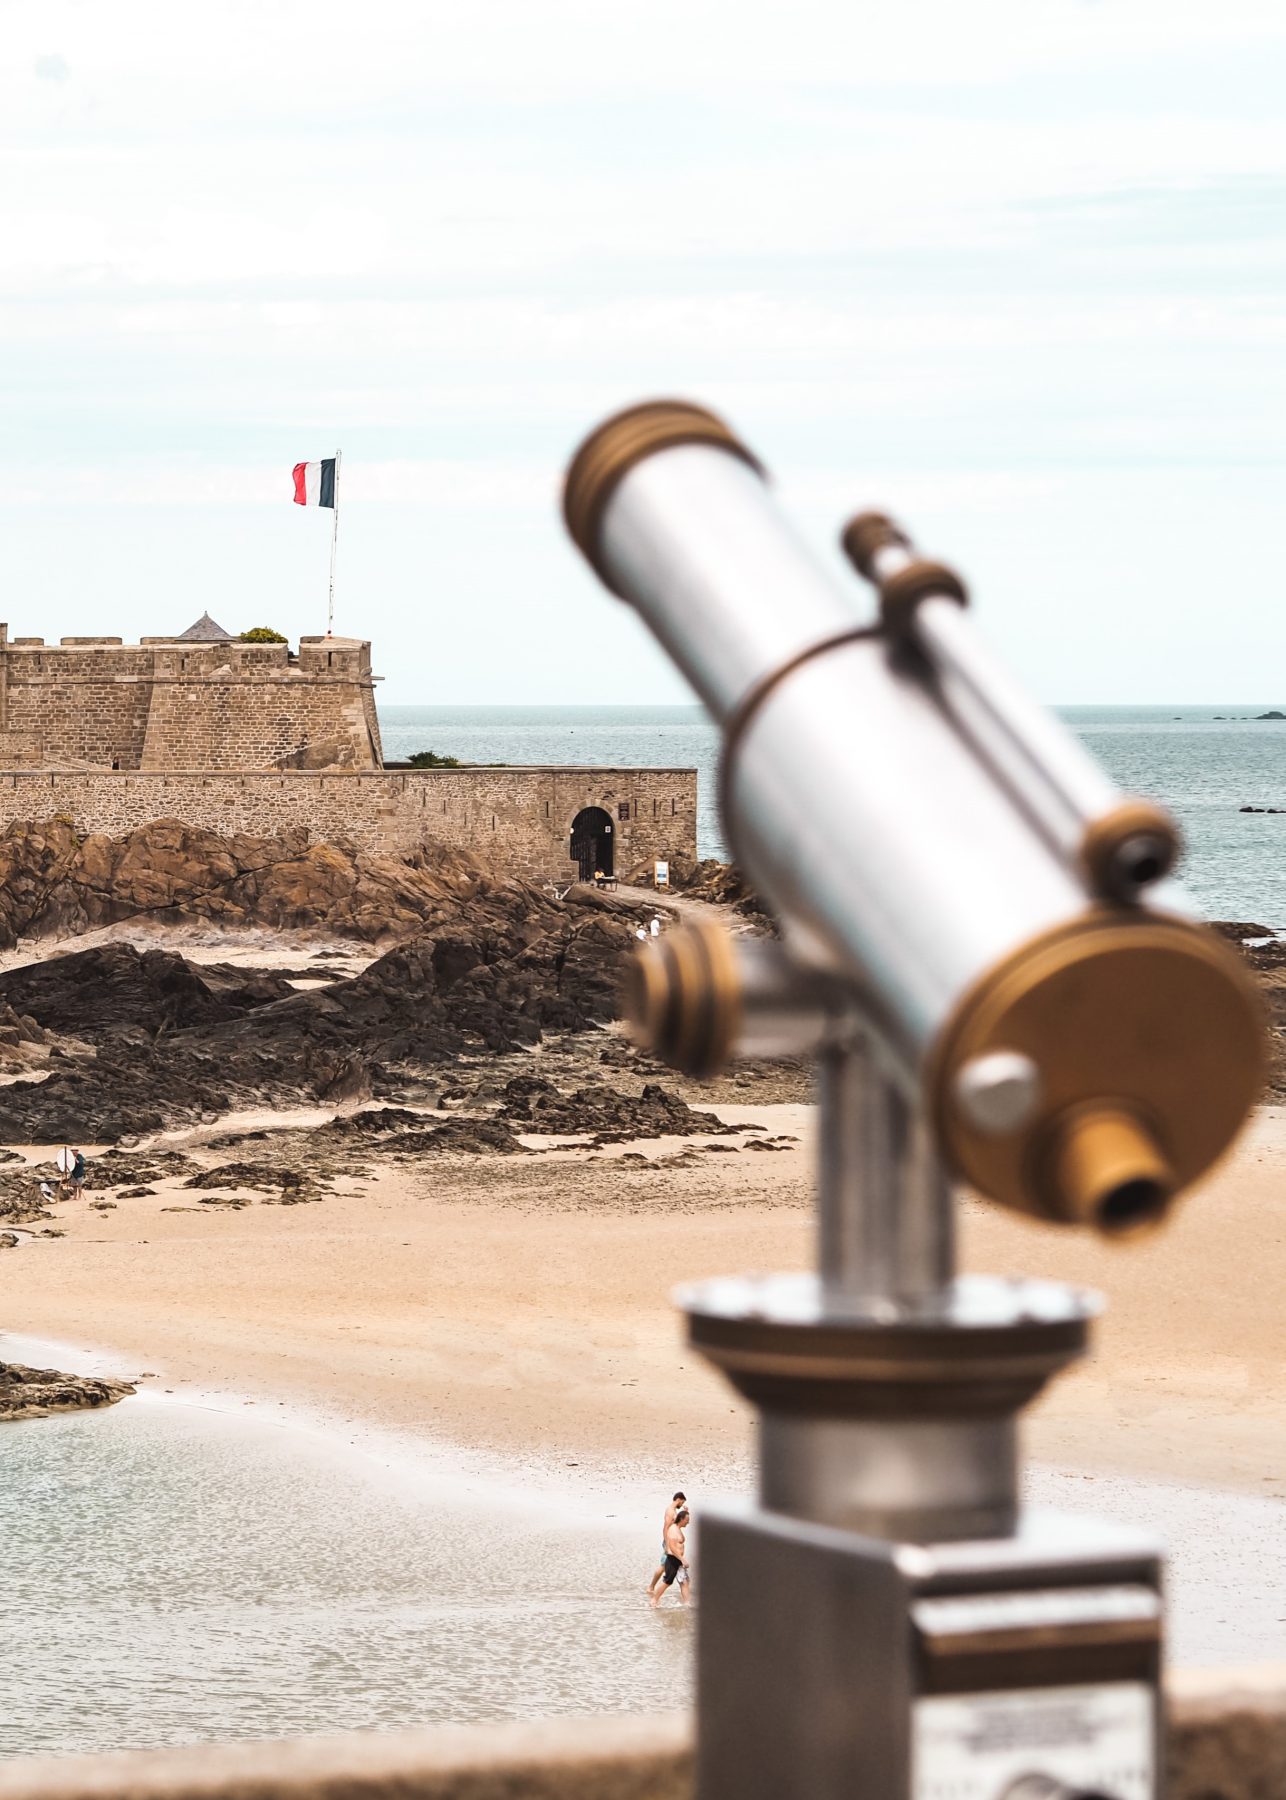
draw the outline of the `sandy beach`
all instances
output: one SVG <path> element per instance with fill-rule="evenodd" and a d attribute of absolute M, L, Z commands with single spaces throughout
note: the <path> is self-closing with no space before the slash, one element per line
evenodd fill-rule
<path fill-rule="evenodd" d="M 522 1462 L 666 1481 L 677 1465 L 712 1483 L 746 1474 L 750 1420 L 738 1400 L 687 1349 L 668 1294 L 677 1281 L 726 1271 L 805 1267 L 810 1259 L 810 1108 L 803 1105 L 720 1104 L 720 1117 L 789 1139 L 774 1154 L 728 1153 L 756 1134 L 643 1141 L 598 1149 L 548 1147 L 540 1157 L 443 1157 L 345 1182 L 317 1205 L 210 1207 L 174 1183 L 100 1211 L 94 1191 L 57 1209 L 58 1238 L 27 1238 L 0 1263 L 5 1329 L 105 1350 L 115 1371 L 166 1387 L 192 1386 L 257 1404 L 304 1403 L 336 1418 L 432 1437 Z M 1038 1273 L 1100 1288 L 1109 1302 L 1090 1361 L 1054 1386 L 1030 1419 L 1029 1448 L 1043 1463 L 1231 1487 L 1262 1497 L 1286 1495 L 1286 1346 L 1277 1297 L 1286 1285 L 1286 1234 L 1280 1197 L 1286 1169 L 1286 1110 L 1260 1112 L 1237 1153 L 1157 1237 L 1120 1247 L 1022 1222 L 975 1203 L 964 1203 L 964 1259 L 968 1269 Z M 196 1160 L 218 1161 L 196 1132 L 176 1139 Z"/>

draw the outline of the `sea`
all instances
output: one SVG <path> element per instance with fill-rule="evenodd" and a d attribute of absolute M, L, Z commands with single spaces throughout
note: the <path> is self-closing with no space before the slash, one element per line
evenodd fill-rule
<path fill-rule="evenodd" d="M 1160 801 L 1178 817 L 1187 847 L 1181 877 L 1200 911 L 1208 917 L 1286 929 L 1286 813 L 1245 813 L 1243 806 L 1286 808 L 1286 721 L 1263 720 L 1258 715 L 1286 708 L 1281 701 L 1258 704 L 1064 708 L 1059 715 L 1126 792 Z M 698 849 L 701 856 L 727 856 L 716 804 L 719 734 L 699 705 L 601 707 L 391 706 L 380 710 L 386 759 L 399 760 L 424 749 L 472 763 L 694 767 L 698 774 Z"/>
<path fill-rule="evenodd" d="M 462 1464 L 449 1447 L 356 1441 L 348 1428 L 155 1387 L 109 1410 L 0 1427 L 0 1640 L 10 1648 L 0 1689 L 0 1758 L 501 1718 L 670 1711 L 690 1700 L 693 1615 L 648 1610 L 641 1589 L 655 1561 L 660 1495 L 607 1485 L 581 1469 L 548 1476 Z M 1208 916 L 1286 929 L 1286 815 L 1241 812 L 1242 806 L 1286 806 L 1286 724 L 1257 720 L 1269 703 L 1236 706 L 1067 709 L 1062 716 L 1126 790 L 1157 798 L 1177 814 L 1187 839 L 1186 884 Z M 1281 1657 L 1286 1616 L 1286 1501 L 1040 1468 L 1027 1478 L 1030 1499 L 1061 1510 L 1100 1513 L 1163 1535 L 1170 1547 L 1170 1650 L 1177 1663 L 1234 1664 Z M 701 854 L 726 854 L 715 807 L 717 736 L 698 706 L 545 708 L 385 707 L 384 744 L 389 760 L 427 749 L 481 763 L 695 766 L 699 778 Z M 0 1332 L 0 1359 L 129 1374 L 129 1367 L 91 1347 L 29 1344 Z M 685 1476 L 699 1510 L 713 1499 Z"/>

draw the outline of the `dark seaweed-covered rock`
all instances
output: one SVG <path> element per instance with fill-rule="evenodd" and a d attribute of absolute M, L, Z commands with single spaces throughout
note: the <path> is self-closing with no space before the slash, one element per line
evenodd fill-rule
<path fill-rule="evenodd" d="M 659 1084 L 647 1084 L 639 1097 L 604 1087 L 582 1087 L 566 1095 L 543 1077 L 519 1074 L 506 1084 L 500 1116 L 519 1123 L 519 1128 L 530 1133 L 561 1136 L 590 1135 L 600 1144 L 673 1135 L 704 1134 L 727 1134 L 747 1127 L 727 1126 L 713 1113 L 695 1110 Z"/>
<path fill-rule="evenodd" d="M 98 946 L 0 974 L 0 1001 L 38 1021 L 43 1030 L 92 1042 L 136 1030 L 153 1037 L 160 1031 L 240 1017 L 252 1008 L 289 996 L 295 990 L 283 979 L 220 967 L 201 968 L 162 948 L 141 951 L 126 942 Z"/>
<path fill-rule="evenodd" d="M 38 1370 L 16 1364 L 0 1364 L 0 1421 L 46 1416 L 50 1413 L 109 1405 L 136 1391 L 134 1385 L 125 1381 L 68 1375 L 52 1370 Z"/>
<path fill-rule="evenodd" d="M 187 1175 L 199 1166 L 189 1157 L 180 1152 L 172 1150 L 137 1152 L 114 1149 L 87 1160 L 85 1185 L 87 1189 L 114 1189 L 146 1183 L 161 1182 Z"/>
<path fill-rule="evenodd" d="M 389 1106 L 366 1108 L 356 1113 L 339 1116 L 318 1130 L 328 1135 L 361 1138 L 381 1137 L 389 1134 L 423 1126 L 425 1122 L 424 1115 L 403 1107 Z"/>
<path fill-rule="evenodd" d="M 41 1192 L 41 1182 L 51 1187 L 58 1178 L 57 1171 L 51 1163 L 40 1168 L 21 1164 L 0 1169 L 0 1222 L 20 1224 L 52 1218 L 49 1201 Z"/>
<path fill-rule="evenodd" d="M 418 1156 L 424 1154 L 509 1154 L 526 1152 L 512 1126 L 500 1118 L 457 1117 L 427 1129 L 400 1132 L 385 1140 L 382 1147 L 395 1156 Z"/>
<path fill-rule="evenodd" d="M 577 1031 L 614 1017 L 621 959 L 632 942 L 632 911 L 609 897 L 575 890 L 562 901 L 528 883 L 478 874 L 428 905 L 419 935 L 387 952 L 360 974 L 315 991 L 279 993 L 271 982 L 220 980 L 168 950 L 142 952 L 122 943 L 76 953 L 0 978 L 0 1004 L 8 982 L 38 1025 L 96 1051 L 66 1055 L 54 1044 L 48 1077 L 0 1086 L 0 1141 L 101 1143 L 213 1117 L 236 1108 L 313 1105 L 383 1097 L 406 1085 L 396 1071 L 428 1071 L 463 1056 L 531 1046 L 547 1031 Z"/>
<path fill-rule="evenodd" d="M 203 1190 L 247 1190 L 269 1196 L 280 1204 L 291 1204 L 320 1199 L 323 1195 L 319 1181 L 312 1173 L 281 1162 L 266 1164 L 232 1162 L 192 1175 L 184 1183 L 185 1188 Z"/>

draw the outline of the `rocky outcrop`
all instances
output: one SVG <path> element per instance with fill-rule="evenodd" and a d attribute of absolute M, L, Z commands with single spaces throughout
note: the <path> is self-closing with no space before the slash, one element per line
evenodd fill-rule
<path fill-rule="evenodd" d="M 1269 1073 L 1265 1097 L 1278 1103 L 1286 1098 L 1286 939 L 1279 938 L 1269 927 L 1252 922 L 1216 922 L 1212 928 L 1230 942 L 1243 958 L 1255 976 L 1263 995 L 1269 1030 Z"/>
<path fill-rule="evenodd" d="M 692 863 L 680 858 L 670 863 L 670 887 L 685 897 L 726 906 L 753 918 L 768 918 L 767 910 L 735 866 L 712 858 Z M 628 873 L 631 884 L 650 887 L 652 883 L 652 864 L 638 864 Z"/>
<path fill-rule="evenodd" d="M 429 901 L 414 937 L 385 953 L 360 975 L 304 993 L 278 977 L 197 967 L 172 951 L 112 942 L 0 975 L 0 1002 L 33 1019 L 38 1030 L 70 1040 L 49 1050 L 41 1077 L 0 1086 L 0 1143 L 110 1142 L 242 1108 L 396 1097 L 407 1077 L 466 1055 L 532 1046 L 547 1032 L 574 1032 L 614 1017 L 622 960 L 633 939 L 634 910 L 622 902 L 578 888 L 562 900 L 524 882 L 477 876 Z"/>
<path fill-rule="evenodd" d="M 39 1022 L 38 1030 L 84 1039 L 134 1030 L 150 1033 L 234 1019 L 260 1005 L 291 996 L 295 991 L 288 980 L 274 974 L 263 975 L 218 965 L 197 967 L 162 949 L 143 951 L 122 941 L 18 968 L 0 978 L 0 991 L 11 1011 Z"/>
<path fill-rule="evenodd" d="M 16 1364 L 0 1364 L 0 1422 L 45 1416 L 53 1413 L 110 1405 L 135 1392 L 134 1384 L 105 1378 L 69 1375 L 53 1370 L 39 1370 Z"/>
<path fill-rule="evenodd" d="M 545 1078 L 519 1074 L 506 1084 L 499 1116 L 529 1134 L 557 1136 L 591 1135 L 597 1146 L 633 1140 L 687 1134 L 727 1134 L 759 1126 L 727 1126 L 713 1113 L 695 1110 L 659 1084 L 647 1083 L 638 1097 L 606 1087 L 583 1087 L 565 1094 Z"/>
<path fill-rule="evenodd" d="M 484 887 L 504 886 L 465 854 L 437 844 L 411 857 L 383 857 L 310 840 L 304 831 L 287 831 L 278 837 L 224 836 L 173 820 L 160 819 L 120 836 L 80 835 L 65 817 L 13 824 L 0 835 L 0 949 L 25 936 L 69 935 L 122 920 L 149 917 L 163 922 L 198 921 L 332 932 L 372 943 L 388 943 L 413 934 L 444 905 L 455 906 Z"/>

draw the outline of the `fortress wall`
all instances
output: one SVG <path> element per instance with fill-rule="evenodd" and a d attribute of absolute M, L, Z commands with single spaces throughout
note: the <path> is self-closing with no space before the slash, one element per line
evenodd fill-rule
<path fill-rule="evenodd" d="M 376 766 L 382 766 L 384 759 L 380 729 L 373 686 L 363 685 L 361 691 L 362 720 L 372 747 Z"/>
<path fill-rule="evenodd" d="M 360 696 L 352 685 L 342 681 L 274 682 L 175 677 L 154 682 L 140 767 L 146 771 L 179 770 L 196 765 L 213 770 L 260 770 L 278 768 L 375 768 L 377 759 L 369 739 Z"/>
<path fill-rule="evenodd" d="M 0 830 L 9 823 L 65 814 L 81 832 L 120 833 L 159 818 L 173 817 L 216 832 L 272 835 L 288 828 L 305 828 L 315 841 L 342 840 L 368 852 L 406 853 L 435 840 L 466 850 L 502 867 L 537 878 L 570 879 L 576 870 L 567 853 L 572 820 L 584 806 L 601 806 L 613 819 L 618 871 L 655 858 L 696 860 L 696 772 L 689 769 L 517 768 L 416 771 L 291 771 L 283 773 L 0 771 Z"/>
<path fill-rule="evenodd" d="M 149 651 L 131 648 L 11 649 L 5 655 L 7 675 L 7 729 L 38 746 L 42 761 L 44 746 L 56 745 L 66 761 L 98 763 L 109 769 L 115 760 L 123 767 L 137 766 L 142 753 L 152 695 L 153 659 Z"/>
<path fill-rule="evenodd" d="M 139 765 L 144 771 L 176 771 L 196 767 L 213 770 L 376 768 L 379 760 L 366 724 L 365 701 L 374 710 L 368 646 L 341 641 L 319 650 L 317 640 L 305 640 L 295 663 L 290 662 L 286 645 L 165 645 L 154 649 L 155 669 L 145 743 Z"/>
<path fill-rule="evenodd" d="M 57 647 L 18 639 L 3 647 L 0 663 L 0 747 L 6 766 L 72 767 L 89 763 L 105 770 L 328 768 L 377 769 L 381 763 L 368 644 L 352 640 L 304 639 L 294 660 L 285 645 L 149 640 L 138 646 L 102 641 L 66 641 Z"/>

